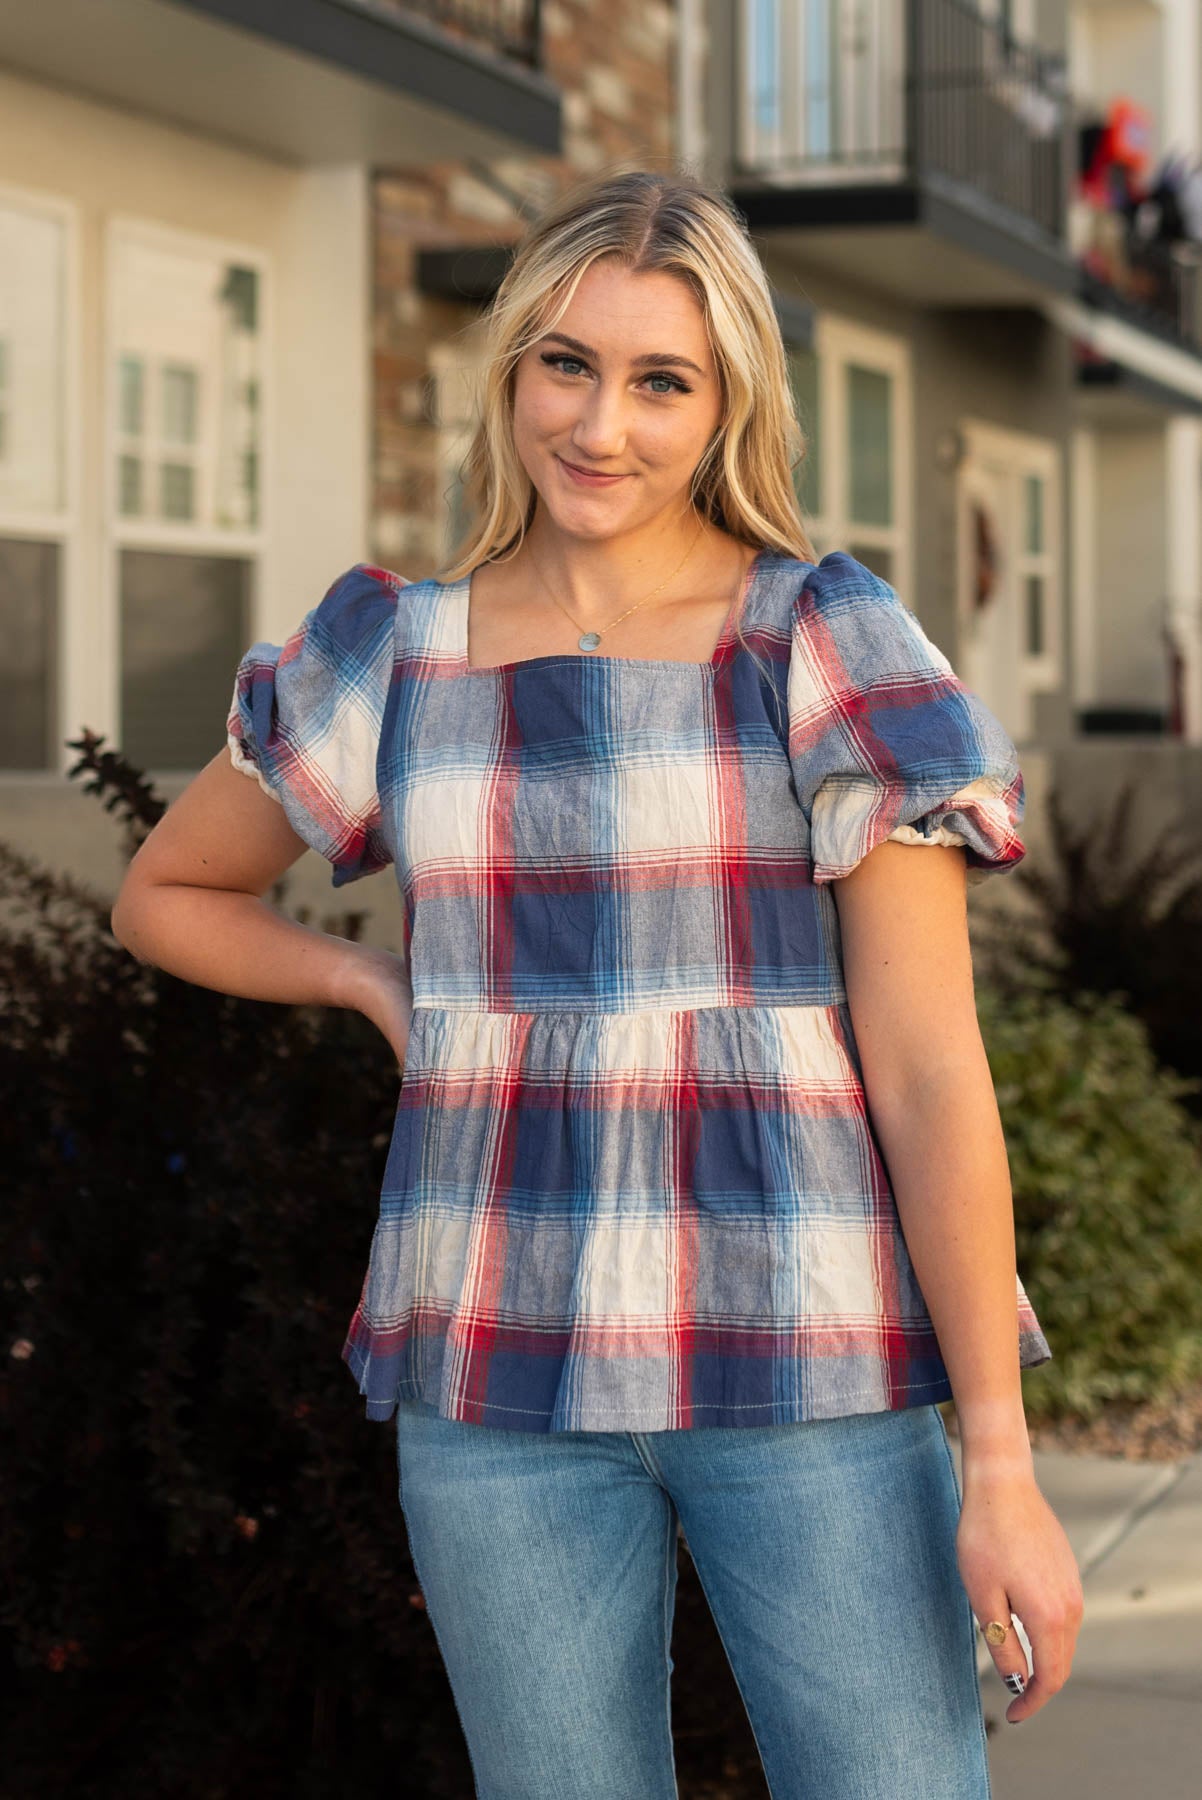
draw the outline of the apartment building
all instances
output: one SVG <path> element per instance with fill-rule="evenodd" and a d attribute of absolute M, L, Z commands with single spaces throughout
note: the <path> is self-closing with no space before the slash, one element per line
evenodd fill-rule
<path fill-rule="evenodd" d="M 113 821 L 65 775 L 75 757 L 65 743 L 88 726 L 146 770 L 168 800 L 220 748 L 237 657 L 256 637 L 280 642 L 348 564 L 367 557 L 417 579 L 444 561 L 462 518 L 459 467 L 470 426 L 481 313 L 527 224 L 568 180 L 618 156 L 669 167 L 675 150 L 675 16 L 662 0 L 221 0 L 56 0 L 45 8 L 0 10 L 0 572 L 0 681 L 0 838 L 111 893 L 124 865 Z M 367 937 L 396 941 L 400 898 L 387 875 L 335 897 L 326 865 L 309 853 L 289 873 L 290 896 L 320 917 L 362 908 Z"/>
<path fill-rule="evenodd" d="M 147 770 L 169 799 L 224 743 L 224 721 L 240 651 L 258 636 L 281 641 L 342 569 L 367 554 L 393 485 L 379 429 L 397 399 L 380 321 L 405 314 L 407 298 L 378 230 L 381 172 L 398 167 L 418 181 L 451 164 L 503 168 L 512 157 L 559 158 L 564 130 L 562 89 L 543 66 L 536 0 L 289 0 L 59 0 L 0 12 L 0 838 L 111 893 L 124 865 L 114 821 L 65 774 L 75 757 L 65 744 L 88 726 Z M 297 870 L 302 894 L 329 905 L 329 870 L 307 855 Z"/>
<path fill-rule="evenodd" d="M 236 657 L 257 636 L 281 640 L 342 568 L 364 556 L 417 578 L 439 566 L 457 535 L 482 314 L 527 223 L 568 178 L 628 154 L 655 168 L 682 161 L 730 190 L 753 230 L 771 278 L 811 448 L 798 487 L 818 551 L 843 546 L 890 579 L 1022 747 L 1034 847 L 1052 782 L 1089 804 L 1135 775 L 1149 826 L 1177 812 L 1202 823 L 1202 309 L 1192 247 L 1179 241 L 1128 267 L 1115 207 L 1085 194 L 1079 174 L 1090 121 L 1117 117 L 1150 171 L 1166 153 L 1196 155 L 1202 59 L 1193 0 L 584 0 L 57 0 L 0 12 L 0 674 L 0 837 L 111 892 L 123 866 L 111 819 L 70 781 L 67 741 L 87 725 L 147 769 L 169 799 L 218 748 Z M 317 857 L 301 858 L 292 894 L 321 911 L 363 907 L 371 935 L 396 933 L 396 885 L 384 877 L 337 898 Z"/>
<path fill-rule="evenodd" d="M 987 700 L 1020 745 L 1027 774 L 1029 839 L 1038 844 L 1049 784 L 1091 809 L 1128 776 L 1139 782 L 1148 826 L 1183 812 L 1202 830 L 1202 610 L 1199 429 L 1202 336 L 1193 248 L 1158 246 L 1164 267 L 1155 281 L 1122 280 L 1124 256 L 1099 257 L 1096 242 L 1123 239 L 1114 206 L 1082 198 L 1081 164 L 1093 121 L 1114 114 L 1144 138 L 1146 181 L 1167 149 L 1196 154 L 1201 60 L 1194 0 L 722 0 L 681 0 L 682 155 L 734 194 L 781 294 L 813 323 L 791 346 L 798 396 L 811 444 L 800 487 L 818 549 L 846 547 L 895 583 L 967 681 Z"/>

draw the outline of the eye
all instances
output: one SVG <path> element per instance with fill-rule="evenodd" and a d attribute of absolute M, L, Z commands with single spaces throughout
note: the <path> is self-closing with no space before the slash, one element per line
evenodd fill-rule
<path fill-rule="evenodd" d="M 584 368 L 585 366 L 581 359 L 568 353 L 543 353 L 540 357 L 541 362 L 546 365 L 558 368 L 564 373 L 569 372 L 562 369 L 562 365 L 566 363 L 576 364 L 578 368 Z"/>
<path fill-rule="evenodd" d="M 663 372 L 654 372 L 646 378 L 650 381 L 667 381 L 670 385 L 667 390 L 656 390 L 661 393 L 675 391 L 683 393 L 688 393 L 692 391 L 690 387 L 678 378 Z"/>
<path fill-rule="evenodd" d="M 582 359 L 570 353 L 540 353 L 540 361 L 545 365 L 553 368 L 570 377 L 588 368 Z M 667 387 L 653 390 L 659 397 L 665 397 L 672 392 L 691 393 L 691 387 L 679 378 L 662 371 L 654 371 L 644 378 L 646 382 L 667 382 Z M 570 369 L 563 365 L 574 365 Z"/>

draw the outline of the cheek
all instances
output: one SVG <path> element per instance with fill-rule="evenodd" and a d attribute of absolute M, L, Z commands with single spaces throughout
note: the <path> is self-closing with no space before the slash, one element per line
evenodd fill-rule
<path fill-rule="evenodd" d="M 646 420 L 638 434 L 639 449 L 647 461 L 675 474 L 681 470 L 691 471 L 704 452 L 710 433 L 696 417 L 670 416 L 665 411 L 665 417 Z"/>
<path fill-rule="evenodd" d="M 563 390 L 532 382 L 518 385 L 514 400 L 514 431 L 518 442 L 532 445 L 547 437 L 560 434 L 566 429 L 570 429 L 575 417 L 570 398 Z"/>

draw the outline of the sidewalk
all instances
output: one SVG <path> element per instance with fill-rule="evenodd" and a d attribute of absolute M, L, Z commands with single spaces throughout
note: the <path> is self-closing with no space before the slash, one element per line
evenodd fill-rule
<path fill-rule="evenodd" d="M 1174 1463 L 1136 1463 L 1100 1456 L 1035 1450 L 1036 1479 L 1067 1533 L 1082 1572 L 1086 1610 L 1068 1683 L 1038 1714 L 1015 1727 L 1004 1720 L 1009 1698 L 982 1640 L 978 1651 L 994 1800 L 1187 1800 L 1197 1800 L 1202 1782 L 1202 1455 Z M 952 1444 L 959 1470 L 959 1443 Z"/>

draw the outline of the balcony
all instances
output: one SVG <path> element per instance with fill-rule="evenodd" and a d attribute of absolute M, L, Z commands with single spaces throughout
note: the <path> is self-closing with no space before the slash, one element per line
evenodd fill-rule
<path fill-rule="evenodd" d="M 417 166 L 438 160 L 560 153 L 562 100 L 541 68 L 539 0 L 286 0 L 55 0 L 55 5 L 0 8 L 0 63 L 17 72 L 237 145 L 304 165 L 350 162 Z"/>
<path fill-rule="evenodd" d="M 413 14 L 450 35 L 532 67 L 539 67 L 541 58 L 540 0 L 377 0 L 386 9 Z"/>
<path fill-rule="evenodd" d="M 1174 193 L 1163 187 L 1163 172 L 1141 171 L 1137 177 L 1115 170 L 1113 190 L 1104 183 L 1082 181 L 1070 212 L 1070 240 L 1080 267 L 1079 296 L 1089 306 L 1099 308 L 1166 343 L 1202 358 L 1202 243 L 1196 235 L 1198 224 L 1185 216 Z"/>
<path fill-rule="evenodd" d="M 921 305 L 1028 304 L 1048 292 L 1073 292 L 1077 279 L 1066 236 L 1074 141 L 1071 103 L 1064 84 L 1064 62 L 1018 42 L 962 0 L 738 0 L 732 192 L 750 224 L 799 258 Z"/>

